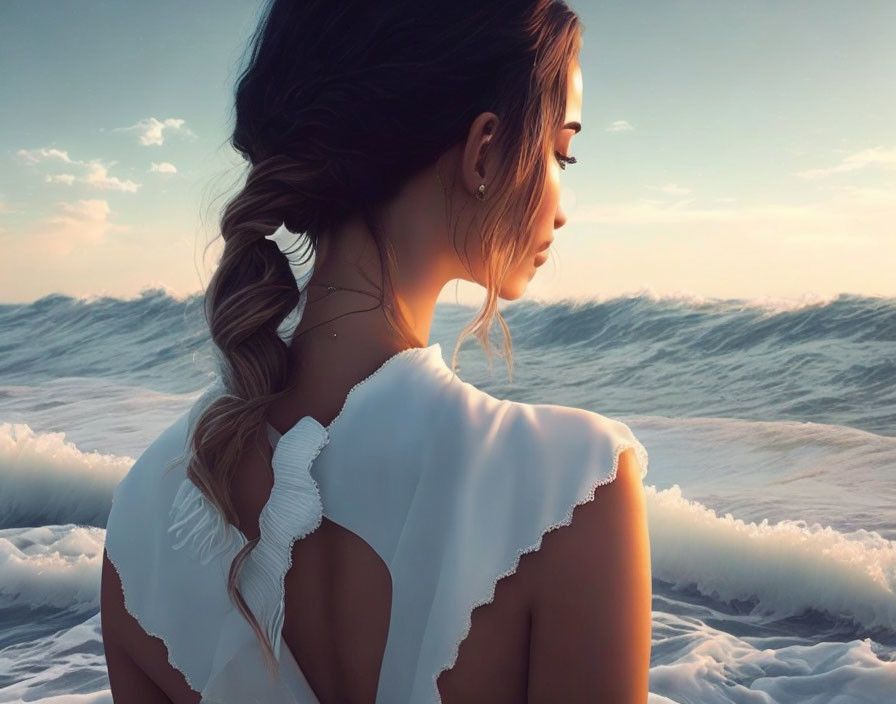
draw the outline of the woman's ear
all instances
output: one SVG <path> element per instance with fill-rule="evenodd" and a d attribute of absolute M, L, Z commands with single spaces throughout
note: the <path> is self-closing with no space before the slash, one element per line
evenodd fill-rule
<path fill-rule="evenodd" d="M 474 197 L 482 183 L 488 184 L 488 175 L 494 173 L 494 169 L 489 167 L 493 164 L 493 151 L 490 147 L 490 143 L 500 121 L 495 113 L 485 112 L 477 116 L 471 125 L 462 155 L 460 164 L 462 184 L 468 194 Z"/>

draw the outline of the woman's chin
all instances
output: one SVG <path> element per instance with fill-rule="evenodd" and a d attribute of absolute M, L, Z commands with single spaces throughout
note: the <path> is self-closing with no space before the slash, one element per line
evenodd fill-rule
<path fill-rule="evenodd" d="M 534 275 L 534 269 L 528 276 L 520 275 L 509 277 L 504 281 L 498 295 L 502 300 L 509 301 L 517 300 L 523 296 L 525 292 L 529 282 Z"/>

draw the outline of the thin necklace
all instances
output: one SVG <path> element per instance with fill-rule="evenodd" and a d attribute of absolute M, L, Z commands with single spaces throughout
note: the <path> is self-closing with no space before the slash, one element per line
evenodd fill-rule
<path fill-rule="evenodd" d="M 333 292 L 337 290 L 348 290 L 360 293 L 377 298 L 381 305 L 357 311 L 351 311 L 347 312 L 328 320 L 326 320 L 311 327 L 294 336 L 294 339 L 322 325 L 342 317 L 350 314 L 374 310 L 382 305 L 382 299 L 381 297 L 362 290 L 349 287 L 339 287 L 330 285 L 316 284 L 309 284 L 312 286 L 323 286 L 327 289 L 326 293 L 314 301 L 309 303 L 316 303 L 330 295 Z M 336 338 L 338 334 L 334 332 L 329 337 Z"/>

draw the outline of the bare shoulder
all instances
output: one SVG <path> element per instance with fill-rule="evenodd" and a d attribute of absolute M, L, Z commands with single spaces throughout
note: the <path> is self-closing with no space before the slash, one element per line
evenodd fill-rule
<path fill-rule="evenodd" d="M 580 570 L 605 558 L 619 559 L 634 535 L 642 532 L 646 534 L 646 510 L 644 490 L 639 464 L 634 448 L 628 447 L 619 454 L 615 474 L 607 477 L 606 481 L 595 487 L 594 497 L 574 508 L 571 523 L 546 532 L 538 553 L 540 572 L 544 577 L 539 589 L 551 595 L 556 592 L 557 576 Z M 611 587 L 610 580 L 602 580 L 600 587 Z"/>
<path fill-rule="evenodd" d="M 623 704 L 646 702 L 651 638 L 651 571 L 644 491 L 639 460 L 635 448 L 630 446 L 619 453 L 615 474 L 595 489 L 594 498 L 574 508 L 571 522 L 547 533 L 530 563 L 533 594 L 529 684 L 529 702 L 563 701 L 568 702 L 614 701 Z"/>

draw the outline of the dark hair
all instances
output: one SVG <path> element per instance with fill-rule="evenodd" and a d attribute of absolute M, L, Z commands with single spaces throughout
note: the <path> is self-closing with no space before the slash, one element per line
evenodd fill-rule
<path fill-rule="evenodd" d="M 568 69 L 581 47 L 583 29 L 576 14 L 561 0 L 387 0 L 275 0 L 266 5 L 251 44 L 251 57 L 237 83 L 232 146 L 249 161 L 245 186 L 225 206 L 219 225 L 225 247 L 205 295 L 205 312 L 227 390 L 200 415 L 190 442 L 192 453 L 186 474 L 231 524 L 239 525 L 229 488 L 236 463 L 264 426 L 267 407 L 285 391 L 289 348 L 277 335 L 277 327 L 299 302 L 299 293 L 292 269 L 274 242 L 264 239 L 281 225 L 306 236 L 305 263 L 320 240 L 351 216 L 363 216 L 380 252 L 387 320 L 402 337 L 419 346 L 411 330 L 391 304 L 394 253 L 377 226 L 377 208 L 393 199 L 405 182 L 467 136 L 474 117 L 487 110 L 501 118 L 491 144 L 502 157 L 502 167 L 489 181 L 489 207 L 482 226 L 482 252 L 487 271 L 487 299 L 475 320 L 462 331 L 452 358 L 452 369 L 462 340 L 474 333 L 488 352 L 491 321 L 498 318 L 509 350 L 509 331 L 496 306 L 502 281 L 530 247 L 529 235 L 541 201 L 548 160 L 554 158 L 554 138 L 565 117 Z M 261 639 L 268 664 L 275 666 L 272 647 L 237 587 L 239 573 L 257 539 L 248 542 L 231 563 L 228 594 Z"/>

